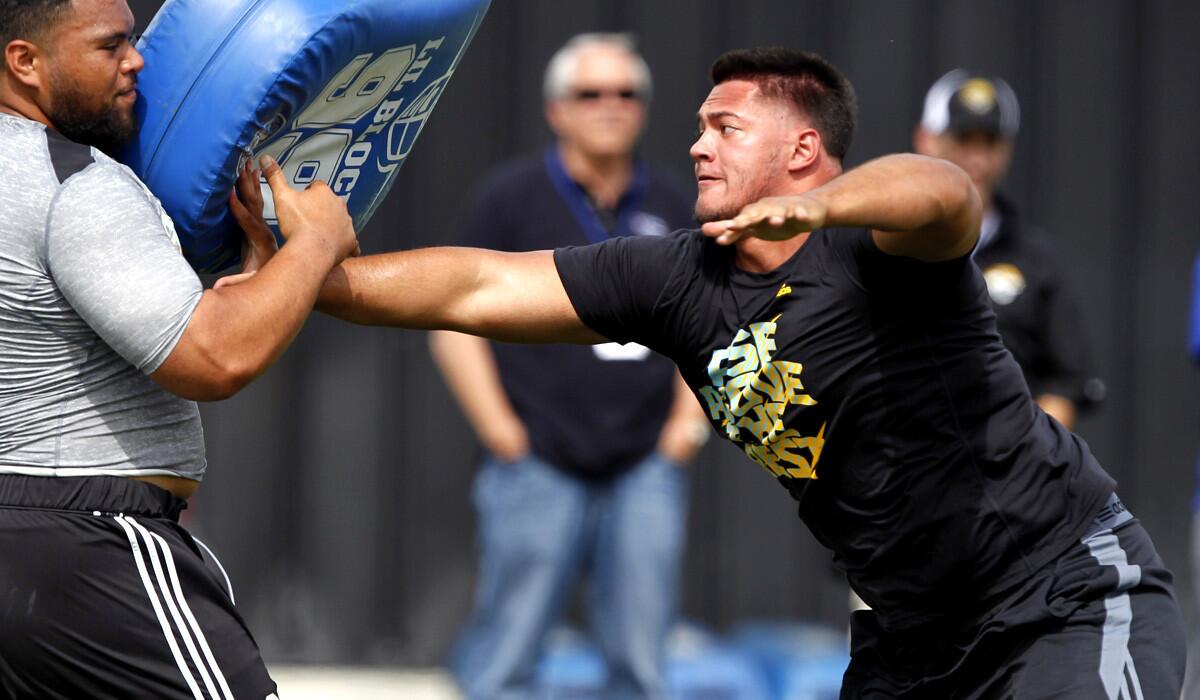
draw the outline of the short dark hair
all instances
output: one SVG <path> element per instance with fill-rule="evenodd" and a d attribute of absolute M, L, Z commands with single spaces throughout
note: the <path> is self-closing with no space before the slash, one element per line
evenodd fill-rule
<path fill-rule="evenodd" d="M 6 46 L 12 41 L 18 39 L 34 40 L 40 37 L 50 23 L 59 18 L 72 5 L 72 0 L 0 0 L 0 47 Z"/>
<path fill-rule="evenodd" d="M 814 53 L 780 47 L 764 47 L 728 51 L 720 56 L 711 66 L 711 75 L 714 86 L 736 78 L 755 82 L 764 95 L 788 100 L 813 122 L 813 127 L 820 133 L 826 152 L 842 161 L 850 147 L 855 127 L 857 106 L 853 87 L 846 77 L 825 59 Z"/>

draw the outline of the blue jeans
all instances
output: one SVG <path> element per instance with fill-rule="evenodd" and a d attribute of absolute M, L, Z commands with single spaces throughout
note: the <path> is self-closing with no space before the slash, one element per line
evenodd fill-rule
<path fill-rule="evenodd" d="M 581 568 L 591 571 L 590 609 L 594 634 L 609 669 L 605 698 L 663 698 L 663 642 L 675 614 L 685 532 L 687 481 L 683 468 L 653 454 L 611 482 L 593 484 L 568 475 L 532 456 L 511 464 L 489 459 L 477 477 L 473 494 L 478 516 L 482 561 L 474 611 L 451 658 L 451 669 L 470 700 L 504 700 L 533 697 L 536 668 L 547 631 L 556 623 Z"/>

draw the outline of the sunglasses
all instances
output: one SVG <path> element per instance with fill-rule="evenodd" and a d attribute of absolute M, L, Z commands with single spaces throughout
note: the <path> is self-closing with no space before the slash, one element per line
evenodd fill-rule
<path fill-rule="evenodd" d="M 604 90 L 598 89 L 576 89 L 571 92 L 572 99 L 582 102 L 596 102 L 607 97 L 615 98 L 625 101 L 632 101 L 640 99 L 640 93 L 635 89 L 629 88 Z"/>

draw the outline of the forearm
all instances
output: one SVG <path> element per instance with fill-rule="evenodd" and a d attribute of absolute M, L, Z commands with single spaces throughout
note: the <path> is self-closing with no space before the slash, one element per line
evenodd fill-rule
<path fill-rule="evenodd" d="M 459 319 L 463 312 L 459 308 L 479 287 L 485 251 L 465 248 L 446 248 L 437 247 L 365 256 L 347 260 L 331 271 L 319 293 L 316 308 L 322 312 L 358 324 L 395 326 L 418 329 L 456 329 L 464 325 Z"/>
<path fill-rule="evenodd" d="M 320 292 L 317 309 L 352 323 L 436 330 L 450 330 L 514 342 L 603 342 L 602 338 L 582 324 L 570 303 L 555 268 L 551 252 L 507 253 L 471 248 L 436 247 L 349 259 L 332 271 Z"/>
<path fill-rule="evenodd" d="M 214 292 L 221 300 L 223 318 L 221 341 L 232 353 L 246 353 L 254 358 L 254 365 L 262 369 L 274 362 L 292 341 L 312 310 L 323 282 L 336 262 L 336 252 L 319 242 L 309 239 L 296 239 L 289 242 L 245 284 Z"/>
<path fill-rule="evenodd" d="M 323 281 L 336 260 L 336 254 L 317 240 L 299 239 L 289 243 L 252 277 L 243 283 L 206 291 L 191 318 L 184 336 L 162 367 L 152 376 L 166 388 L 179 395 L 198 400 L 217 400 L 233 395 L 268 368 L 283 352 L 299 331 L 311 310 Z"/>
<path fill-rule="evenodd" d="M 880 233 L 875 238 L 885 251 L 929 259 L 943 259 L 960 256 L 970 251 L 978 235 L 981 204 L 973 184 L 965 173 L 947 161 L 911 154 L 895 154 L 870 161 L 807 193 L 826 207 L 825 225 L 832 227 L 866 227 Z"/>

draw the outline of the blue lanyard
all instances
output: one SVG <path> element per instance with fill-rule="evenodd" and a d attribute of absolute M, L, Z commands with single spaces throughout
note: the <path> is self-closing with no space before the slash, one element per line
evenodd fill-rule
<path fill-rule="evenodd" d="M 630 219 L 638 210 L 645 196 L 648 184 L 648 173 L 645 164 L 639 160 L 635 160 L 630 187 L 618 201 L 616 222 L 612 232 L 606 230 L 595 208 L 582 187 L 568 175 L 556 147 L 551 145 L 545 152 L 544 159 L 547 172 L 554 187 L 576 220 L 589 241 L 593 243 L 599 243 L 613 236 L 627 236 L 633 233 L 630 229 Z"/>

